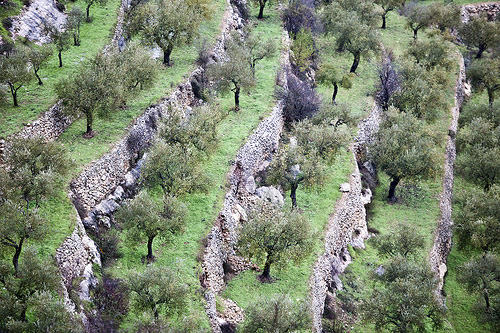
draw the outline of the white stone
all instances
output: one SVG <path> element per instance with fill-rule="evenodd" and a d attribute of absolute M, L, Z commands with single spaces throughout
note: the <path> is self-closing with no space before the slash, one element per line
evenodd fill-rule
<path fill-rule="evenodd" d="M 349 183 L 342 183 L 340 186 L 340 191 L 343 192 L 350 192 L 351 188 Z"/>

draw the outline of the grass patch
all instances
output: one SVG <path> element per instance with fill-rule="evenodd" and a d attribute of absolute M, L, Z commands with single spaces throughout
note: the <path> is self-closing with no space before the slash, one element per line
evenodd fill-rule
<path fill-rule="evenodd" d="M 201 272 L 199 264 L 196 259 L 200 246 L 200 240 L 208 234 L 221 208 L 226 190 L 227 174 L 237 151 L 260 122 L 262 118 L 270 114 L 274 102 L 273 95 L 275 74 L 278 69 L 278 55 L 272 59 L 260 61 L 256 71 L 258 84 L 254 92 L 250 95 L 242 95 L 240 104 L 241 110 L 237 113 L 228 111 L 233 107 L 233 98 L 231 94 L 220 100 L 220 106 L 229 112 L 223 122 L 219 126 L 218 130 L 221 135 L 221 143 L 217 151 L 203 167 L 214 183 L 207 193 L 186 195 L 181 198 L 188 208 L 189 212 L 185 233 L 175 238 L 171 244 L 154 243 L 154 253 L 157 259 L 155 265 L 163 267 L 171 267 L 178 271 L 182 280 L 189 285 L 189 312 L 193 314 L 204 313 L 203 300 L 203 295 L 198 278 Z M 121 242 L 121 250 L 124 254 L 123 258 L 116 260 L 115 264 L 108 271 L 115 277 L 123 278 L 132 269 L 141 270 L 145 267 L 141 260 L 147 253 L 145 244 L 137 249 L 131 249 Z M 269 19 L 259 23 L 255 29 L 255 33 L 262 32 L 264 38 L 271 36 L 280 42 L 281 30 L 277 24 L 278 16 L 274 13 Z M 129 313 L 124 328 L 136 319 L 134 313 Z M 208 319 L 203 315 L 204 321 Z"/>

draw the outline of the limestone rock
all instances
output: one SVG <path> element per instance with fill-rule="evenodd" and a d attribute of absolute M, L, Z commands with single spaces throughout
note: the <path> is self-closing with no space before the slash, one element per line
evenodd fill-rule
<path fill-rule="evenodd" d="M 349 183 L 342 183 L 340 186 L 340 191 L 343 192 L 350 192 L 351 188 Z"/>
<path fill-rule="evenodd" d="M 267 187 L 263 186 L 265 187 L 260 187 L 256 189 L 255 194 L 261 198 L 262 199 L 266 199 L 270 201 L 272 203 L 280 205 L 284 205 L 284 199 L 282 195 L 279 190 L 274 187 L 271 186 Z"/>

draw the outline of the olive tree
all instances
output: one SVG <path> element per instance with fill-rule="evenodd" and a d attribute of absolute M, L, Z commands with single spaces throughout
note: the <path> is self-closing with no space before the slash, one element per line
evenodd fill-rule
<path fill-rule="evenodd" d="M 390 107 L 386 118 L 382 123 L 373 141 L 369 146 L 369 152 L 372 156 L 375 164 L 378 169 L 385 172 L 391 179 L 388 197 L 389 202 L 397 200 L 395 196 L 395 190 L 401 179 L 406 178 L 427 178 L 432 176 L 435 172 L 437 168 L 435 146 L 436 148 L 436 140 L 426 128 L 425 123 L 409 113 L 402 112 Z"/>
<path fill-rule="evenodd" d="M 457 242 L 459 249 L 464 249 L 471 248 L 480 249 L 483 253 L 500 250 L 500 209 L 499 205 L 500 199 L 500 185 L 493 185 L 487 193 L 480 191 L 469 191 L 467 198 L 460 201 L 462 209 L 456 210 L 454 218 L 455 222 L 455 227 L 454 234 L 456 234 Z"/>
<path fill-rule="evenodd" d="M 85 18 L 85 14 L 84 14 L 82 9 L 78 6 L 74 6 L 68 14 L 67 28 L 72 31 L 74 46 L 80 46 L 81 42 L 80 35 L 80 28 L 83 23 Z"/>
<path fill-rule="evenodd" d="M 332 103 L 336 104 L 336 98 L 338 91 L 339 86 L 345 89 L 351 89 L 352 85 L 352 77 L 349 75 L 342 75 L 338 67 L 334 65 L 330 62 L 326 62 L 321 64 L 316 74 L 316 79 L 319 83 L 333 86 L 334 90 L 332 96 Z"/>
<path fill-rule="evenodd" d="M 500 260 L 496 254 L 490 253 L 486 253 L 478 258 L 474 258 L 457 268 L 457 278 L 458 282 L 464 285 L 469 293 L 474 294 L 478 296 L 478 301 L 476 307 L 481 322 L 490 324 L 492 329 L 496 331 L 500 328 Z"/>
<path fill-rule="evenodd" d="M 50 46 L 46 45 L 39 47 L 34 45 L 34 46 L 28 48 L 27 52 L 29 52 L 27 56 L 32 67 L 36 78 L 38 79 L 38 85 L 44 85 L 38 73 L 41 68 L 48 60 L 52 54 L 52 49 Z"/>
<path fill-rule="evenodd" d="M 82 332 L 82 322 L 75 315 L 68 312 L 62 299 L 56 296 L 56 292 L 60 286 L 60 281 L 57 268 L 53 262 L 40 260 L 35 249 L 30 247 L 23 253 L 18 269 L 14 271 L 11 266 L 0 260 L 0 304 L 0 331 L 5 332 Z"/>
<path fill-rule="evenodd" d="M 140 3 L 129 16 L 128 28 L 131 35 L 140 34 L 145 43 L 151 45 L 157 45 L 163 52 L 163 63 L 168 66 L 171 66 L 170 56 L 174 48 L 186 44 L 190 44 L 198 33 L 198 29 L 203 21 L 211 17 L 213 11 L 208 0 L 154 0 Z"/>
<path fill-rule="evenodd" d="M 240 225 L 238 247 L 241 254 L 258 263 L 263 263 L 264 267 L 260 278 L 262 282 L 271 282 L 270 269 L 272 265 L 277 265 L 284 268 L 291 260 L 297 264 L 309 256 L 313 248 L 313 242 L 314 238 L 312 228 L 307 218 L 296 210 L 281 210 L 269 203 L 261 202 L 256 205 L 249 213 L 248 221 L 244 222 Z"/>
<path fill-rule="evenodd" d="M 29 58 L 27 48 L 18 45 L 14 50 L 9 53 L 9 55 L 4 54 L 0 54 L 0 83 L 7 85 L 13 98 L 13 105 L 17 107 L 18 105 L 18 90 L 24 85 L 29 83 L 33 79 L 29 66 L 28 68 Z"/>
<path fill-rule="evenodd" d="M 373 2 L 377 4 L 382 8 L 382 10 L 380 15 L 382 19 L 382 24 L 381 29 L 386 29 L 386 17 L 388 13 L 389 12 L 399 8 L 405 4 L 405 1 L 399 0 L 377 0 Z"/>
<path fill-rule="evenodd" d="M 485 51 L 490 47 L 498 46 L 500 43 L 500 36 L 498 32 L 500 28 L 500 23 L 496 21 L 489 21 L 486 15 L 471 15 L 469 21 L 462 24 L 458 31 L 459 34 L 464 43 L 469 46 L 477 47 L 478 51 L 476 55 L 476 59 L 480 59 Z"/>
<path fill-rule="evenodd" d="M 58 143 L 52 142 L 45 143 L 40 139 L 18 139 L 8 142 L 8 149 L 4 161 L 4 165 L 0 167 L 0 243 L 2 252 L 13 250 L 12 261 L 15 271 L 18 271 L 19 258 L 25 242 L 29 239 L 42 239 L 48 231 L 48 223 L 39 212 L 40 205 L 43 200 L 58 196 L 63 184 L 63 177 L 69 172 L 70 164 L 65 151 Z"/>
<path fill-rule="evenodd" d="M 241 37 L 237 32 L 232 32 L 230 39 L 226 40 L 225 47 L 225 55 L 223 59 L 208 68 L 208 75 L 216 84 L 216 89 L 224 95 L 230 91 L 234 93 L 235 110 L 238 111 L 240 106 L 240 95 L 241 91 L 250 91 L 256 85 L 256 81 L 252 64 L 253 63 L 250 51 Z"/>
<path fill-rule="evenodd" d="M 326 34 L 330 34 L 334 36 L 337 50 L 343 51 L 347 51 L 353 55 L 353 61 L 350 72 L 354 74 L 360 62 L 361 56 L 367 57 L 372 53 L 378 52 L 379 48 L 379 42 L 373 24 L 374 11 L 368 4 L 361 0 L 356 1 L 354 5 L 347 1 L 332 2 L 324 10 L 322 16 L 322 20 Z"/>
<path fill-rule="evenodd" d="M 490 107 L 492 107 L 497 94 L 500 89 L 500 59 L 496 58 L 491 59 L 482 59 L 474 61 L 467 70 L 467 76 L 470 81 L 473 88 L 476 92 L 481 93 L 486 90 Z"/>
<path fill-rule="evenodd" d="M 459 129 L 457 142 L 458 150 L 458 154 L 456 163 L 458 172 L 471 182 L 481 185 L 485 191 L 489 190 L 493 184 L 498 184 L 500 180 L 500 149 L 499 145 L 500 139 L 500 124 L 486 119 L 479 116 Z"/>
<path fill-rule="evenodd" d="M 173 236 L 183 232 L 187 214 L 187 208 L 174 197 L 169 196 L 165 196 L 162 203 L 158 202 L 145 191 L 141 191 L 135 198 L 121 206 L 115 215 L 117 220 L 127 232 L 127 241 L 131 244 L 136 245 L 141 243 L 147 238 L 147 247 L 148 253 L 146 257 L 149 260 L 153 260 L 153 240 L 157 237 L 165 241 L 170 241 Z"/>
<path fill-rule="evenodd" d="M 155 321 L 159 321 L 160 317 L 168 318 L 176 314 L 182 313 L 186 308 L 188 300 L 186 296 L 187 290 L 187 286 L 180 281 L 173 270 L 167 267 L 157 267 L 150 264 L 143 272 L 133 271 L 129 272 L 126 279 L 127 285 L 131 293 L 131 305 L 133 310 L 139 314 L 145 312 L 154 315 Z"/>
<path fill-rule="evenodd" d="M 385 328 L 391 331 L 404 333 L 418 331 L 425 331 L 428 326 L 437 329 L 442 328 L 445 311 L 436 298 L 434 291 L 437 285 L 437 280 L 434 273 L 427 266 L 417 263 L 412 263 L 401 257 L 397 257 L 388 264 L 383 275 L 374 274 L 375 281 L 381 282 L 374 290 L 369 299 L 362 304 L 362 312 L 364 320 L 375 324 L 377 331 Z"/>
<path fill-rule="evenodd" d="M 269 298 L 262 298 L 251 304 L 249 308 L 245 312 L 245 321 L 238 327 L 238 331 L 245 333 L 268 332 L 281 332 L 279 333 L 294 332 L 311 329 L 311 316 L 306 300 L 296 302 L 287 294 L 276 294 Z"/>
<path fill-rule="evenodd" d="M 432 18 L 432 13 L 429 6 L 424 4 L 420 4 L 416 2 L 409 2 L 404 8 L 404 14 L 406 17 L 406 27 L 413 31 L 413 37 L 415 41 L 417 39 L 417 35 L 419 30 L 423 30 L 427 28 L 431 22 Z"/>
<path fill-rule="evenodd" d="M 102 7 L 106 5 L 108 1 L 109 0 L 84 0 L 84 1 L 86 5 L 86 21 L 89 22 L 91 21 L 90 14 L 89 16 L 90 8 L 95 4 L 96 4 Z"/>
<path fill-rule="evenodd" d="M 63 67 L 62 56 L 62 52 L 69 49 L 70 45 L 70 36 L 67 26 L 57 27 L 51 23 L 44 21 L 43 25 L 45 33 L 49 36 L 58 53 L 59 67 Z"/>
<path fill-rule="evenodd" d="M 95 116 L 102 118 L 108 117 L 125 105 L 127 99 L 137 93 L 140 89 L 151 87 L 158 72 L 158 68 L 147 52 L 139 50 L 133 43 L 122 52 L 111 52 L 98 54 L 92 59 L 80 65 L 76 74 L 71 77 L 60 80 L 55 86 L 56 93 L 62 101 L 64 107 L 63 112 L 74 116 L 83 115 L 86 119 L 86 131 L 84 136 L 90 138 L 94 136 L 93 125 Z"/>
<path fill-rule="evenodd" d="M 381 256 L 391 257 L 400 255 L 406 258 L 410 255 L 411 257 L 424 249 L 425 243 L 424 237 L 419 233 L 415 227 L 404 223 L 399 223 L 396 227 L 395 231 L 391 231 L 391 233 L 381 235 L 377 235 L 373 240 L 373 244 Z"/>

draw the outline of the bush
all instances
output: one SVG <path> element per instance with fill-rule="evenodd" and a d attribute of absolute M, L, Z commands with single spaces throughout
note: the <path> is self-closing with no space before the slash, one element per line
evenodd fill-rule
<path fill-rule="evenodd" d="M 318 26 L 316 18 L 314 15 L 314 4 L 305 4 L 306 1 L 296 0 L 290 2 L 289 6 L 283 10 L 281 17 L 285 28 L 289 34 L 293 36 L 299 33 L 300 29 L 305 29 L 311 31 L 316 31 Z"/>
<path fill-rule="evenodd" d="M 12 28 L 13 24 L 12 18 L 11 17 L 7 17 L 3 19 L 2 22 L 3 27 L 7 30 L 10 30 Z M 4 47 L 4 45 L 2 45 L 2 50 Z"/>
<path fill-rule="evenodd" d="M 56 2 L 56 8 L 57 8 L 59 12 L 63 13 L 64 12 L 66 8 L 64 4 L 59 2 Z"/>
<path fill-rule="evenodd" d="M 288 89 L 283 89 L 278 87 L 276 93 L 277 97 L 283 101 L 283 114 L 285 121 L 285 125 L 289 130 L 293 122 L 299 121 L 305 119 L 310 118 L 316 114 L 320 108 L 321 102 L 315 90 L 306 83 L 298 79 L 296 76 L 289 73 L 288 78 Z"/>

